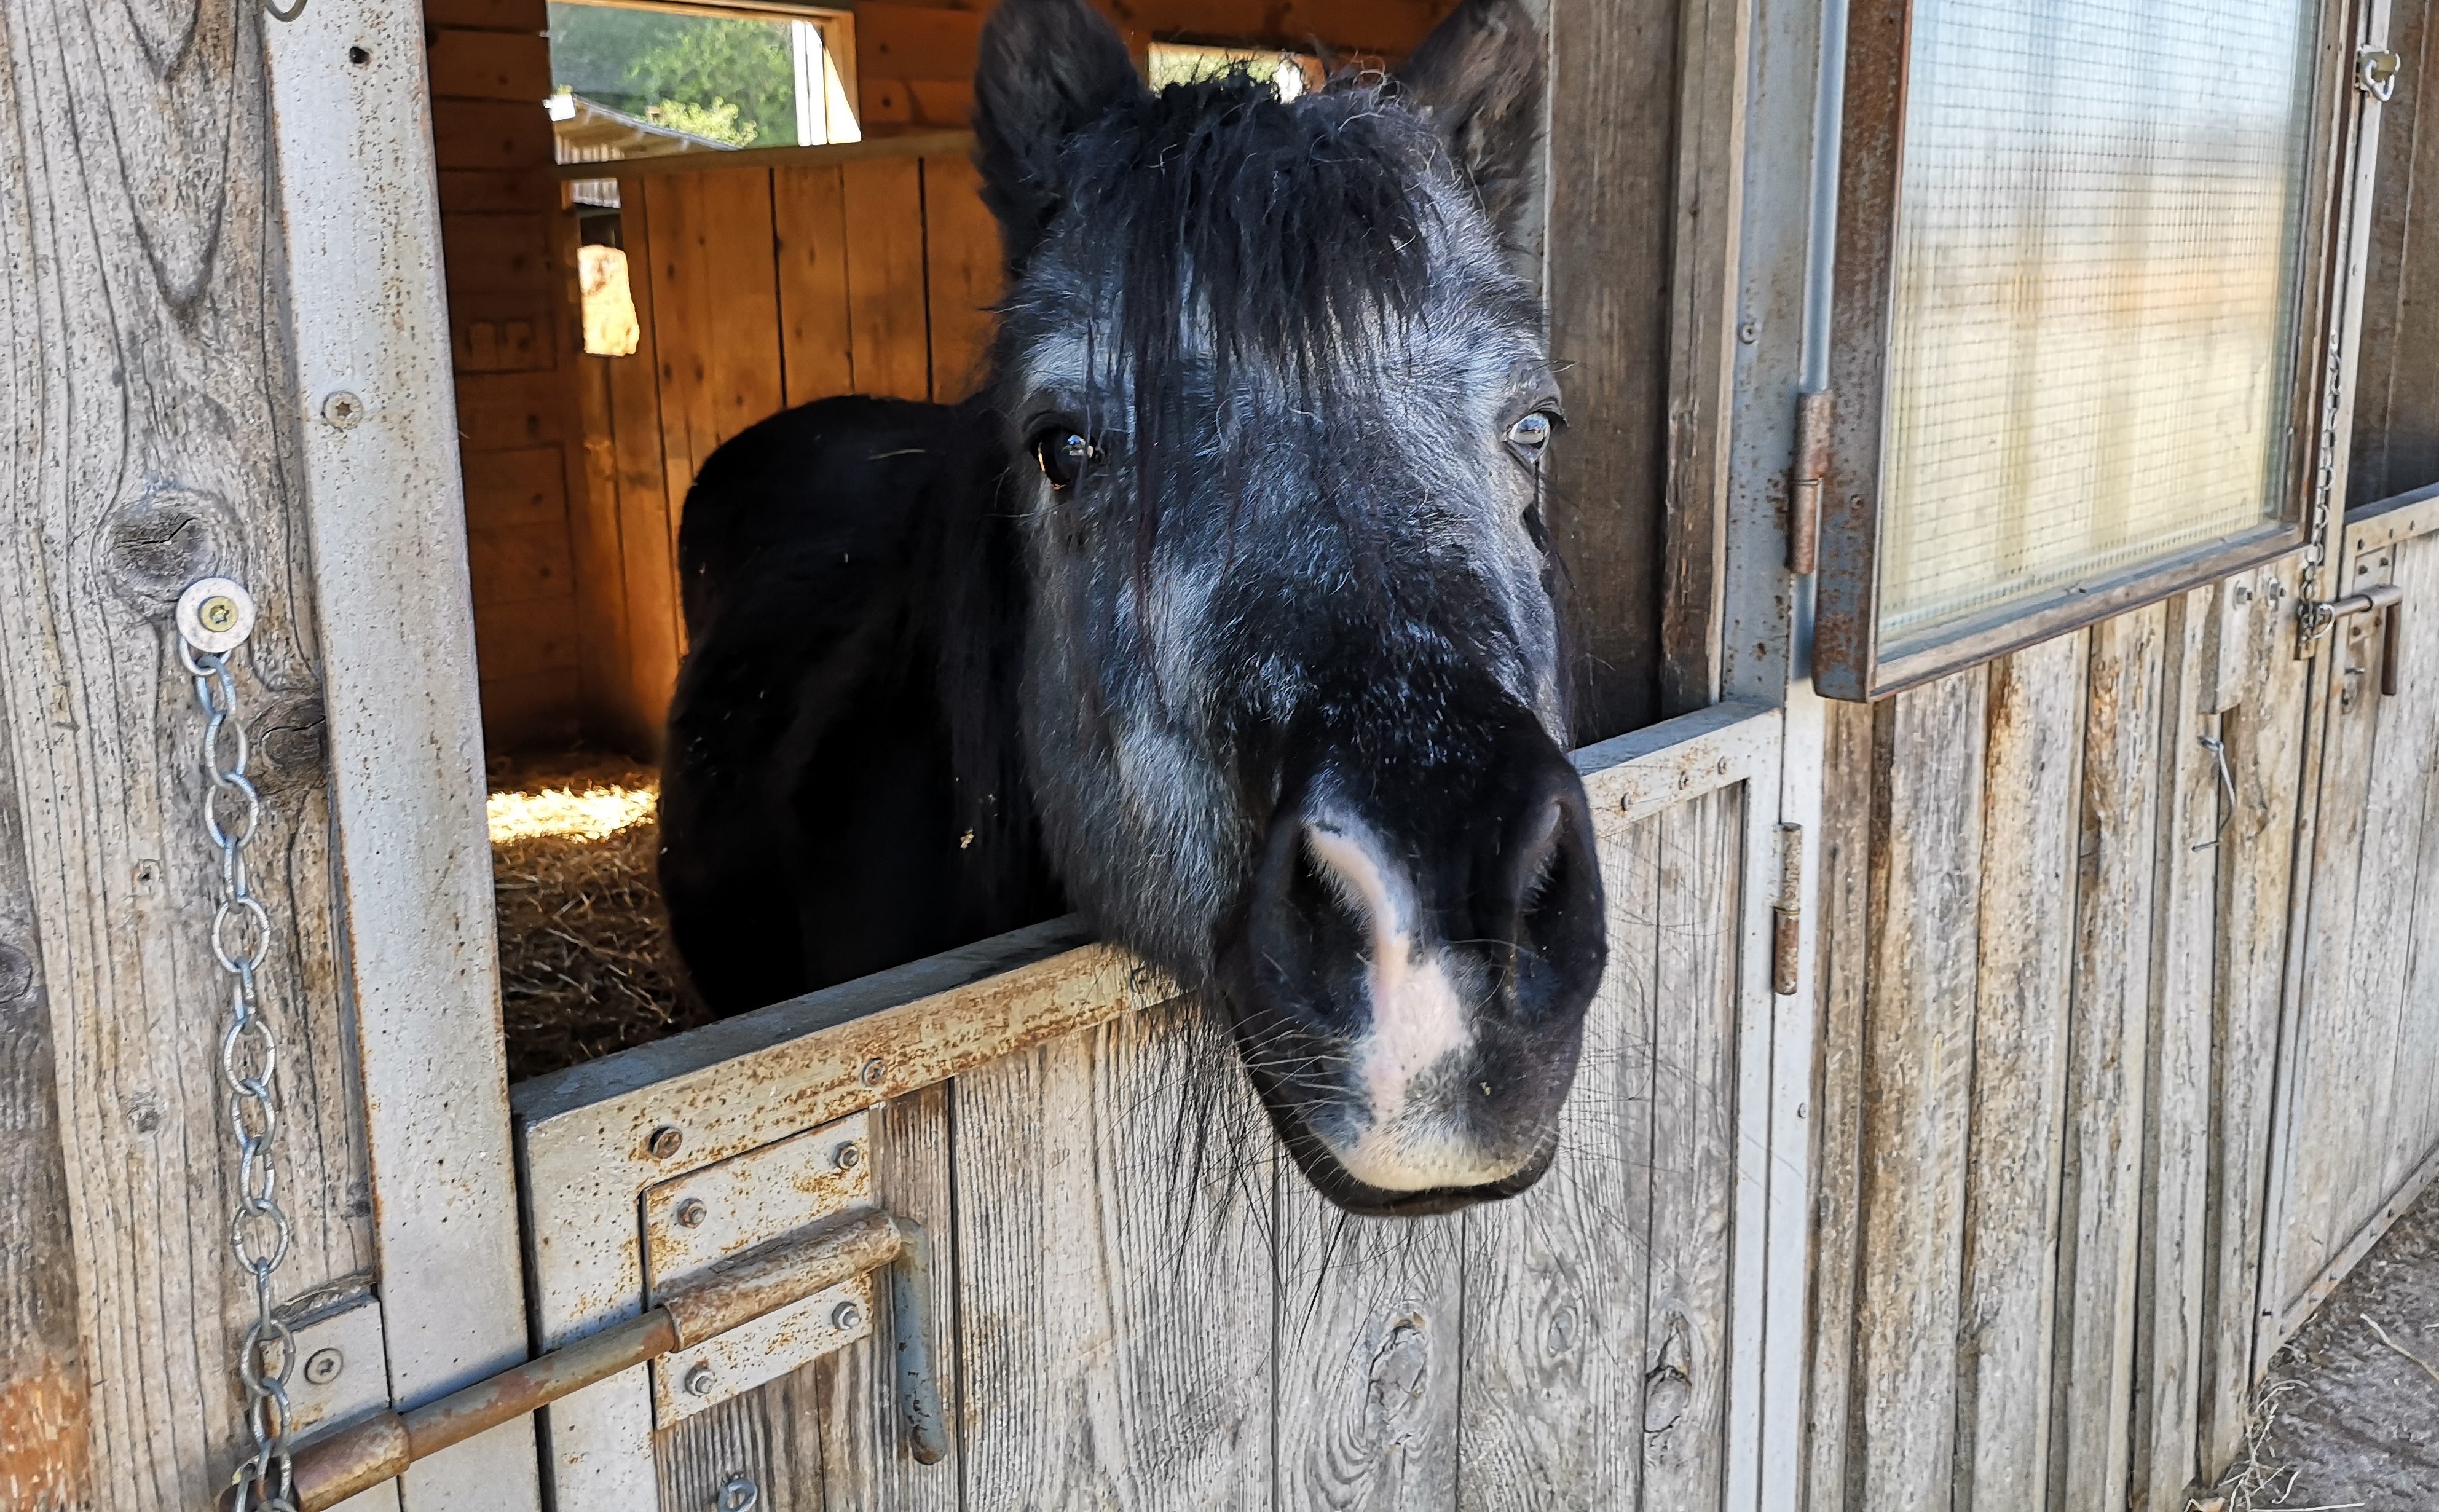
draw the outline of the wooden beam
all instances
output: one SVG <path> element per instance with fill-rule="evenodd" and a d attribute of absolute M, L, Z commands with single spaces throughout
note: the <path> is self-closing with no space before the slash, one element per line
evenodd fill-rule
<path fill-rule="evenodd" d="M 434 152 L 417 8 L 401 0 L 316 0 L 294 24 L 245 21 L 268 36 L 275 155 L 264 166 L 297 277 L 279 282 L 296 346 L 287 383 L 252 382 L 305 422 L 285 455 L 311 548 L 263 585 L 307 584 L 324 611 L 316 644 L 334 809 L 335 873 L 326 883 L 343 909 L 328 981 L 352 1003 L 392 1398 L 415 1406 L 523 1359 L 527 1341 L 498 1004 L 495 934 L 459 455 L 449 415 L 450 371 Z M 414 1467 L 401 1482 L 408 1506 L 472 1505 L 520 1512 L 540 1506 L 530 1423 L 495 1429 Z M 326 420 L 329 394 L 354 393 L 361 418 L 345 427 Z"/>

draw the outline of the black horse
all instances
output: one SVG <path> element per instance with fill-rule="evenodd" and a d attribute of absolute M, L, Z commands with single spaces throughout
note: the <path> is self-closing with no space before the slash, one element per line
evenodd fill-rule
<path fill-rule="evenodd" d="M 1245 74 L 1147 91 L 1117 35 L 1079 0 L 1004 0 L 986 28 L 977 80 L 978 164 L 1003 234 L 1009 285 L 984 395 L 959 407 L 841 398 L 774 416 L 715 453 L 689 493 L 680 543 L 689 650 L 669 720 L 662 814 L 664 889 L 681 954 L 713 1006 L 737 1012 L 1077 907 L 1110 935 L 1222 1004 L 1254 1085 L 1303 1170 L 1332 1200 L 1360 1212 L 1433 1212 L 1523 1189 L 1547 1166 L 1604 952 L 1602 898 L 1584 792 L 1561 746 L 1567 723 L 1541 465 L 1560 423 L 1540 304 L 1507 251 L 1530 193 L 1544 71 L 1540 41 L 1515 0 L 1467 0 L 1393 80 L 1351 73 L 1291 102 Z"/>

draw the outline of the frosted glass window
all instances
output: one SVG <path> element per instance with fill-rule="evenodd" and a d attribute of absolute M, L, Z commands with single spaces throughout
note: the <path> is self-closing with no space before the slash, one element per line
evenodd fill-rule
<path fill-rule="evenodd" d="M 2315 5 L 2306 0 L 1914 0 L 1895 275 L 1878 628 L 1883 653 L 2028 600 L 2053 598 L 2242 533 L 2279 515 L 2307 163 Z"/>

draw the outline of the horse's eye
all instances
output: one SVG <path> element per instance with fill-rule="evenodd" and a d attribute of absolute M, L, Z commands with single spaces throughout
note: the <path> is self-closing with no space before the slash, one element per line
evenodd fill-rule
<path fill-rule="evenodd" d="M 1054 489 L 1061 490 L 1074 486 L 1087 464 L 1096 458 L 1097 452 L 1083 436 L 1066 425 L 1055 425 L 1036 434 L 1030 445 L 1041 471 Z"/>
<path fill-rule="evenodd" d="M 1545 411 L 1537 410 L 1522 417 L 1509 429 L 1508 437 L 1511 444 L 1529 455 L 1536 455 L 1546 446 L 1556 428 L 1555 418 Z"/>

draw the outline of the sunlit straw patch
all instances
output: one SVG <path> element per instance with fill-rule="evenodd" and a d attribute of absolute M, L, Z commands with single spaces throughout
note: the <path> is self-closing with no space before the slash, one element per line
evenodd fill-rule
<path fill-rule="evenodd" d="M 654 817 L 657 792 L 652 787 L 590 783 L 582 788 L 549 787 L 490 793 L 487 805 L 490 838 L 494 845 L 523 840 L 548 837 L 599 841 Z"/>

